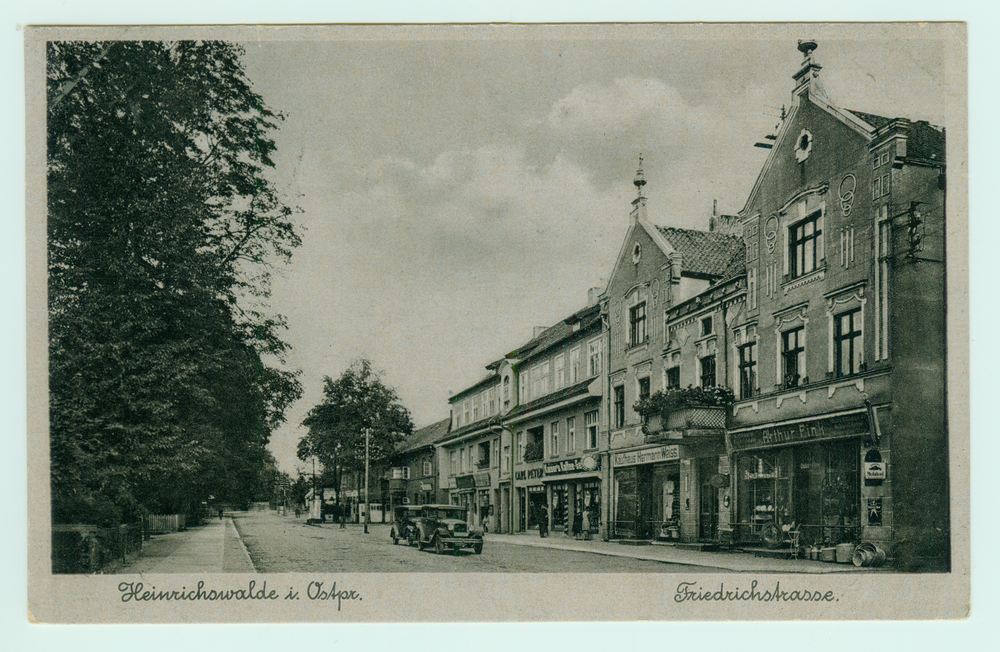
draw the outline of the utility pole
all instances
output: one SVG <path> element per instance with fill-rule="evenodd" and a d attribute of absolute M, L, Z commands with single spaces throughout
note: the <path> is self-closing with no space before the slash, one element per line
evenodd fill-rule
<path fill-rule="evenodd" d="M 370 515 L 369 486 L 369 451 L 370 429 L 366 427 L 365 432 L 365 506 L 366 504 L 364 527 L 364 533 L 367 534 Z"/>

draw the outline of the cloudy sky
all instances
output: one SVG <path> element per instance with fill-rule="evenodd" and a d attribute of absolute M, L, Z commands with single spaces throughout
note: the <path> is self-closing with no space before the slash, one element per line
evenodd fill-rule
<path fill-rule="evenodd" d="M 740 210 L 768 152 L 752 145 L 774 130 L 781 107 L 790 103 L 792 78 L 801 61 L 795 39 L 816 37 L 823 84 L 835 102 L 847 108 L 949 124 L 940 99 L 947 88 L 942 47 L 917 29 L 855 27 L 843 32 L 785 25 L 753 29 L 751 41 L 731 28 L 411 28 L 377 35 L 362 29 L 310 33 L 309 40 L 247 42 L 247 73 L 270 106 L 288 114 L 278 136 L 276 182 L 304 212 L 299 217 L 305 242 L 274 283 L 273 308 L 288 317 L 289 366 L 303 370 L 304 397 L 289 413 L 289 424 L 272 437 L 272 448 L 286 472 L 296 470 L 295 445 L 304 432 L 298 426 L 308 409 L 320 400 L 322 376 L 337 377 L 356 357 L 367 356 L 399 392 L 418 428 L 448 416 L 448 396 L 481 378 L 488 364 L 530 337 L 532 326 L 549 325 L 585 305 L 587 288 L 604 285 L 625 232 L 639 154 L 643 155 L 650 218 L 663 225 L 706 228 L 714 199 L 725 214 Z"/>

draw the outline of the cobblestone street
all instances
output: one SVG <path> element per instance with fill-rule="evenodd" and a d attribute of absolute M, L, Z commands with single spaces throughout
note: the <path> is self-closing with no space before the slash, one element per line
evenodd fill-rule
<path fill-rule="evenodd" d="M 306 525 L 305 520 L 268 513 L 253 513 L 233 519 L 258 572 L 470 572 L 483 573 L 506 572 L 529 572 L 579 573 L 598 572 L 631 573 L 728 572 L 723 569 L 613 556 L 491 541 L 488 534 L 482 554 L 478 556 L 469 550 L 439 556 L 430 551 L 419 551 L 404 544 L 394 545 L 389 538 L 390 524 L 369 524 L 369 534 L 364 534 L 363 525 L 349 524 L 344 530 L 330 524 L 319 526 Z"/>

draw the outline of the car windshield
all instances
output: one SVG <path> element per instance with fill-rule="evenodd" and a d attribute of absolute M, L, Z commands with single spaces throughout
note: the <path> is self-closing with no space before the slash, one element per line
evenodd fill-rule
<path fill-rule="evenodd" d="M 427 514 L 442 519 L 449 519 L 464 520 L 465 514 L 465 510 L 462 508 L 436 508 L 433 514 Z"/>

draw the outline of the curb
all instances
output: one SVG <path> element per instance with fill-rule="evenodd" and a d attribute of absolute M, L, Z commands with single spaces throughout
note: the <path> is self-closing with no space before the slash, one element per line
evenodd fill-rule
<path fill-rule="evenodd" d="M 246 547 L 242 540 L 240 533 L 233 520 L 231 517 L 227 517 L 228 524 L 231 524 L 236 535 L 236 539 L 239 544 L 239 546 L 243 553 L 247 562 L 255 573 L 258 572 Z"/>

